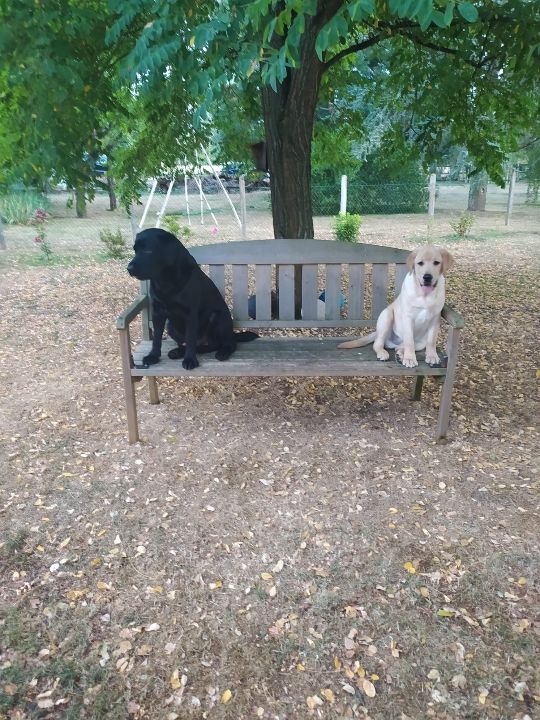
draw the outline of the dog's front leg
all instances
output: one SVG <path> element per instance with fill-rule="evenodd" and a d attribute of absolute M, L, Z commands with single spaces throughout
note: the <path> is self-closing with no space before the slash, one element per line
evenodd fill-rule
<path fill-rule="evenodd" d="M 418 363 L 415 352 L 414 332 L 412 319 L 408 318 L 404 324 L 403 334 L 404 334 L 402 347 L 398 351 L 398 356 L 404 366 L 409 368 L 416 367 Z"/>
<path fill-rule="evenodd" d="M 198 333 L 198 315 L 197 308 L 192 308 L 188 317 L 186 324 L 185 349 L 184 358 L 182 363 L 182 367 L 187 370 L 192 370 L 199 366 L 199 363 L 196 356 L 196 349 Z"/>
<path fill-rule="evenodd" d="M 151 351 L 148 355 L 144 356 L 142 361 L 144 365 L 148 366 L 149 365 L 158 363 L 160 359 L 161 353 L 162 341 L 166 320 L 166 316 L 161 312 L 152 312 L 153 331 L 152 346 Z"/>
<path fill-rule="evenodd" d="M 440 320 L 438 316 L 431 325 L 428 331 L 426 346 L 426 352 L 425 359 L 427 364 L 436 365 L 441 362 L 436 350 L 436 345 L 438 336 L 440 329 Z"/>

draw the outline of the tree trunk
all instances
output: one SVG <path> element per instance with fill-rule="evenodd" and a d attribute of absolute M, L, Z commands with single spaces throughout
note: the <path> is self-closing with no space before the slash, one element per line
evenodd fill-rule
<path fill-rule="evenodd" d="M 75 198 L 76 214 L 78 218 L 86 218 L 87 214 L 86 199 L 84 187 L 78 186 L 75 189 Z"/>
<path fill-rule="evenodd" d="M 326 66 L 319 59 L 315 51 L 316 38 L 320 29 L 335 13 L 341 2 L 320 2 L 322 9 L 316 16 L 307 18 L 299 52 L 300 58 L 298 68 L 288 68 L 286 78 L 278 85 L 275 92 L 269 85 L 263 86 L 262 99 L 266 147 L 270 181 L 274 238 L 314 238 L 311 187 L 311 150 L 314 119 L 321 81 Z M 301 266 L 295 266 L 295 315 L 300 318 L 301 302 Z M 273 40 L 275 47 L 280 47 L 285 39 L 275 34 Z"/>
<path fill-rule="evenodd" d="M 488 180 L 488 176 L 486 172 L 482 170 L 475 175 L 471 177 L 470 181 L 468 201 L 468 211 L 485 211 L 486 205 L 487 190 Z"/>
<path fill-rule="evenodd" d="M 116 194 L 115 189 L 115 181 L 113 176 L 107 173 L 107 185 L 109 197 L 110 207 L 109 209 L 112 211 L 116 210 L 118 206 Z"/>

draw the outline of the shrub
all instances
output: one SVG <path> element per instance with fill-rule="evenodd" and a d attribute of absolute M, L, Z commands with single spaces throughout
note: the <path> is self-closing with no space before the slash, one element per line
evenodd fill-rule
<path fill-rule="evenodd" d="M 37 208 L 34 213 L 32 224 L 36 227 L 37 233 L 34 239 L 34 243 L 38 246 L 40 251 L 47 262 L 51 261 L 53 253 L 52 249 L 46 238 L 46 233 L 45 226 L 46 222 L 49 217 L 48 213 L 42 208 Z"/>
<path fill-rule="evenodd" d="M 6 224 L 19 224 L 28 225 L 34 223 L 34 214 L 37 209 L 49 208 L 49 201 L 45 195 L 32 191 L 21 191 L 8 193 L 0 196 L 0 215 Z"/>
<path fill-rule="evenodd" d="M 183 244 L 188 245 L 194 234 L 193 230 L 188 226 L 181 226 L 176 217 L 171 215 L 168 215 L 163 218 L 163 224 L 167 230 L 180 239 Z"/>
<path fill-rule="evenodd" d="M 469 212 L 465 211 L 456 219 L 452 222 L 450 224 L 452 228 L 458 237 L 464 238 L 466 234 L 470 231 L 475 221 L 475 217 Z"/>
<path fill-rule="evenodd" d="M 340 214 L 335 217 L 334 230 L 337 240 L 343 242 L 349 242 L 353 243 L 358 241 L 359 235 L 359 231 L 362 219 L 360 215 L 356 214 L 344 213 L 345 214 Z"/>
<path fill-rule="evenodd" d="M 127 242 L 119 228 L 115 233 L 109 230 L 101 230 L 99 234 L 100 240 L 105 247 L 107 257 L 114 259 L 122 259 L 128 255 L 128 251 Z"/>

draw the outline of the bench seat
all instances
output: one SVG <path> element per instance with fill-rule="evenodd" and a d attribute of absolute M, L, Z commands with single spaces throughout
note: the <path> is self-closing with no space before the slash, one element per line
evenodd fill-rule
<path fill-rule="evenodd" d="M 362 335 L 375 326 L 378 315 L 399 292 L 408 271 L 406 250 L 377 245 L 342 243 L 329 240 L 281 239 L 219 243 L 189 248 L 191 254 L 220 290 L 231 312 L 235 329 L 254 329 L 263 335 L 252 342 L 239 343 L 236 351 L 229 360 L 219 363 L 212 354 L 198 355 L 199 367 L 192 371 L 184 371 L 180 360 L 170 360 L 166 355 L 175 344 L 165 339 L 160 362 L 147 368 L 141 366 L 142 357 L 150 351 L 152 334 L 151 301 L 147 282 L 141 282 L 140 295 L 117 317 L 128 425 L 128 436 L 131 443 L 139 441 L 138 424 L 134 384 L 143 377 L 147 378 L 151 405 L 159 402 L 157 377 L 173 377 L 195 379 L 209 377 L 326 377 L 398 376 L 414 378 L 413 400 L 420 400 L 424 377 L 441 376 L 442 386 L 436 438 L 443 440 L 447 433 L 453 384 L 456 372 L 460 332 L 464 325 L 462 316 L 446 304 L 440 316 L 448 328 L 447 355 L 440 367 L 431 367 L 424 362 L 424 352 L 417 353 L 418 367 L 405 369 L 397 360 L 393 351 L 388 362 L 377 361 L 372 345 L 362 348 L 338 349 L 337 344 L 346 337 Z M 133 348 L 129 326 L 138 316 L 142 321 L 142 340 Z M 324 335 L 328 329 L 341 337 Z"/>
<path fill-rule="evenodd" d="M 441 376 L 446 374 L 445 367 L 431 367 L 424 362 L 424 352 L 416 353 L 419 364 L 416 368 L 406 368 L 396 360 L 392 351 L 390 360 L 383 362 L 377 360 L 372 345 L 351 350 L 338 349 L 336 344 L 351 337 L 261 337 L 251 342 L 238 344 L 237 349 L 229 360 L 222 362 L 216 360 L 213 353 L 198 355 L 200 366 L 189 372 L 182 368 L 181 360 L 172 360 L 167 357 L 168 351 L 177 345 L 169 339 L 164 339 L 160 363 L 145 368 L 137 367 L 151 350 L 151 341 L 142 341 L 133 349 L 134 366 L 131 370 L 132 377 L 157 376 L 196 378 L 200 377 L 287 376 L 309 377 L 370 376 Z"/>

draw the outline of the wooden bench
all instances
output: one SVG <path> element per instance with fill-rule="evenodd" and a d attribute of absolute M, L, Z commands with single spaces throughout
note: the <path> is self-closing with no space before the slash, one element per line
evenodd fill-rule
<path fill-rule="evenodd" d="M 365 326 L 374 326 L 379 314 L 398 292 L 408 270 L 406 265 L 407 251 L 390 247 L 319 240 L 295 240 L 242 241 L 189 248 L 191 253 L 216 284 L 231 309 L 236 328 L 252 328 L 266 330 L 317 329 L 349 329 L 348 337 L 360 334 Z M 116 321 L 119 332 L 130 444 L 139 440 L 134 383 L 144 377 L 148 377 L 150 404 L 159 403 L 156 377 L 180 377 L 195 380 L 202 377 L 281 376 L 327 377 L 332 376 L 414 376 L 413 400 L 420 400 L 423 381 L 426 376 L 438 376 L 443 379 L 436 437 L 440 440 L 446 436 L 458 353 L 459 334 L 464 318 L 446 305 L 441 315 L 449 326 L 446 358 L 439 368 L 425 364 L 423 352 L 417 353 L 419 364 L 414 368 L 405 368 L 392 356 L 388 362 L 377 361 L 372 346 L 350 350 L 337 349 L 337 343 L 344 338 L 333 336 L 265 336 L 248 343 L 239 343 L 237 350 L 227 362 L 217 361 L 211 353 L 199 356 L 200 366 L 192 371 L 183 370 L 181 362 L 166 357 L 173 341 L 164 340 L 162 357 L 159 363 L 146 368 L 140 366 L 142 357 L 149 352 L 151 344 L 151 316 L 147 283 L 141 283 L 141 293 Z M 295 297 L 294 286 L 295 266 L 302 267 L 302 319 L 295 319 Z M 132 349 L 129 325 L 139 313 L 142 318 L 142 340 Z M 276 288 L 276 279 L 279 286 L 277 317 L 272 317 L 272 295 Z M 250 318 L 248 310 L 250 294 L 256 292 L 256 318 Z M 319 298 L 322 288 L 325 293 L 322 320 Z"/>

